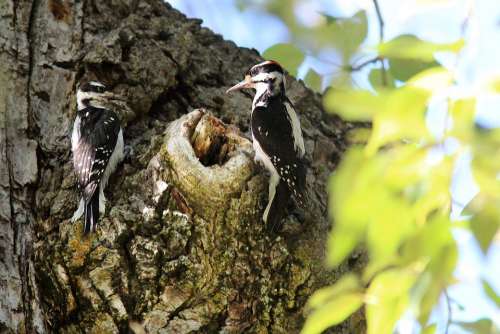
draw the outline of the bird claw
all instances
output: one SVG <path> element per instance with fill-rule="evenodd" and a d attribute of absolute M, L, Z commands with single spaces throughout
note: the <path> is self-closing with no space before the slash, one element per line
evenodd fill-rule
<path fill-rule="evenodd" d="M 124 150 L 124 157 L 123 161 L 128 162 L 130 162 L 134 153 L 134 152 L 133 148 L 129 145 L 125 145 Z"/>

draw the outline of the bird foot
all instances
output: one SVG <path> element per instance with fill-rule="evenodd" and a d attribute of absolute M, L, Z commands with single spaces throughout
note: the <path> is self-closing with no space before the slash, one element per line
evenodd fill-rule
<path fill-rule="evenodd" d="M 132 156 L 133 156 L 134 152 L 133 148 L 129 145 L 125 145 L 124 150 L 124 155 L 123 162 L 131 162 Z"/>

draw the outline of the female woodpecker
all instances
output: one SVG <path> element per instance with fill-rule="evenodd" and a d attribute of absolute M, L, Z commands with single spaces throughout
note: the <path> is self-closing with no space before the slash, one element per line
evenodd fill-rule
<path fill-rule="evenodd" d="M 99 218 L 99 214 L 105 213 L 105 200 L 104 191 L 110 175 L 114 172 L 118 164 L 124 157 L 124 148 L 123 135 L 119 119 L 116 113 L 106 107 L 110 102 L 119 98 L 107 90 L 106 86 L 98 82 L 91 81 L 81 85 L 77 92 L 77 115 L 75 120 L 71 139 L 74 169 L 81 198 L 79 207 L 72 217 L 73 222 L 77 220 L 85 213 L 84 233 L 95 231 Z"/>
<path fill-rule="evenodd" d="M 256 161 L 260 161 L 271 174 L 269 184 L 269 201 L 263 215 L 263 221 L 273 226 L 278 222 L 291 194 L 299 205 L 303 206 L 306 178 L 306 171 L 304 157 L 305 151 L 303 137 L 299 119 L 292 104 L 285 93 L 285 78 L 283 68 L 275 61 L 265 61 L 254 66 L 247 72 L 243 81 L 228 89 L 227 92 L 251 87 L 257 91 L 253 100 L 251 118 L 251 128 Z"/>

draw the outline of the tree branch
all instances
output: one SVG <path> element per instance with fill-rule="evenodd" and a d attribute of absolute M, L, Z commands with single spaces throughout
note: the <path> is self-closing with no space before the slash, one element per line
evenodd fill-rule
<path fill-rule="evenodd" d="M 367 60 L 358 65 L 354 66 L 350 66 L 348 70 L 351 72 L 359 71 L 365 67 L 366 66 L 382 60 L 382 58 L 377 56 L 377 57 Z"/>
<path fill-rule="evenodd" d="M 378 0 L 373 0 L 373 3 L 375 8 L 378 21 L 379 25 L 379 37 L 380 43 L 383 43 L 384 39 L 384 22 L 378 2 Z M 384 59 L 380 57 L 379 56 L 377 60 L 381 63 L 382 83 L 385 87 L 387 84 L 387 78 L 385 66 Z"/>
<path fill-rule="evenodd" d="M 446 288 L 444 291 L 444 293 L 447 304 L 447 310 L 448 314 L 447 317 L 447 321 L 445 329 L 445 334 L 448 334 L 450 323 L 451 325 L 452 320 L 452 316 L 451 301 Z"/>
<path fill-rule="evenodd" d="M 381 12 L 380 7 L 378 3 L 378 0 L 373 0 L 373 1 L 375 8 L 379 25 L 379 38 L 381 42 L 383 41 L 384 37 L 384 23 L 385 25 Z"/>

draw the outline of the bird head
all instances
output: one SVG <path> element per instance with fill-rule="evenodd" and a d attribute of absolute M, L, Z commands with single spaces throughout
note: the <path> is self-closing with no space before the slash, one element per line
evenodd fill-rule
<path fill-rule="evenodd" d="M 247 72 L 244 80 L 233 86 L 225 92 L 228 93 L 233 91 L 248 88 L 256 89 L 258 95 L 267 92 L 271 95 L 285 94 L 285 78 L 283 69 L 279 63 L 272 61 L 265 61 L 250 68 Z"/>
<path fill-rule="evenodd" d="M 77 101 L 79 109 L 83 109 L 90 106 L 95 107 L 103 107 L 112 102 L 117 101 L 122 101 L 122 99 L 117 95 L 111 92 L 108 87 L 101 83 L 96 81 L 90 81 L 79 85 L 77 92 Z"/>

